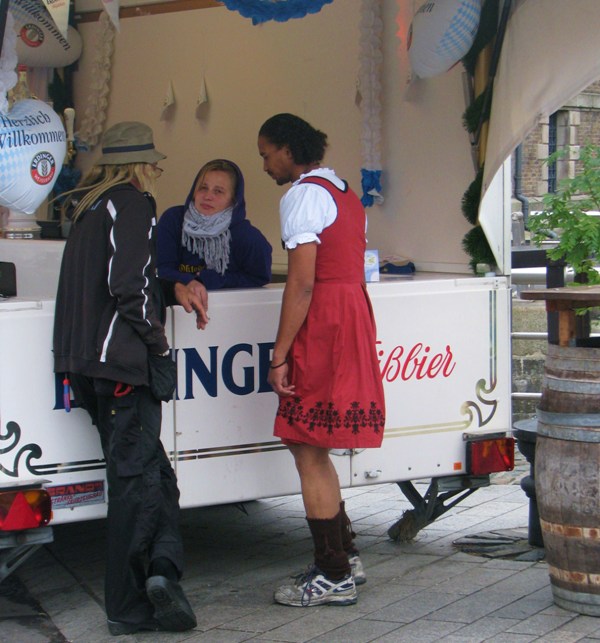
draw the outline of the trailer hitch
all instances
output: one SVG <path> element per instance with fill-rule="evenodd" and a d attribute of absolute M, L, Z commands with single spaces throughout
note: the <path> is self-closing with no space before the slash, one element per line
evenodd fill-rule
<path fill-rule="evenodd" d="M 393 540 L 401 542 L 407 542 L 415 538 L 419 531 L 433 522 L 442 515 L 480 488 L 489 485 L 489 475 L 481 476 L 455 476 L 443 478 L 432 478 L 425 494 L 421 496 L 411 481 L 396 481 L 399 488 L 414 508 L 404 511 L 400 519 L 388 529 L 388 536 Z M 452 502 L 446 502 L 453 498 Z"/>
<path fill-rule="evenodd" d="M 8 532 L 0 533 L 0 583 L 22 564 L 43 545 L 53 542 L 53 531 L 52 527 L 47 526 L 43 527 L 17 532 Z"/>

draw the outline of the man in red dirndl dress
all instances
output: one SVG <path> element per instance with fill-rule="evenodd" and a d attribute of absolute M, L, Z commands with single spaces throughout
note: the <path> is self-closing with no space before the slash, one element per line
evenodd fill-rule
<path fill-rule="evenodd" d="M 327 144 L 326 135 L 292 114 L 279 114 L 265 121 L 259 133 L 258 146 L 267 173 L 281 186 L 290 182 L 292 186 L 282 199 L 280 209 L 283 242 L 288 251 L 288 275 L 284 291 L 279 325 L 268 380 L 280 399 L 274 432 L 290 449 L 300 476 L 305 509 L 315 548 L 314 566 L 293 584 L 279 588 L 274 594 L 275 602 L 295 606 L 328 604 L 347 605 L 357 601 L 356 585 L 366 580 L 342 498 L 337 474 L 329 455 L 329 449 L 379 447 L 382 441 L 385 421 L 384 395 L 376 353 L 376 332 L 373 314 L 364 279 L 364 263 L 366 215 L 358 197 L 332 170 L 320 166 Z"/>

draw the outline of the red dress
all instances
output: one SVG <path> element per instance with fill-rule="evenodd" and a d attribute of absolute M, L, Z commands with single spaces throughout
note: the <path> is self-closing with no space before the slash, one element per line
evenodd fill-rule
<path fill-rule="evenodd" d="M 316 272 L 312 298 L 307 316 L 295 338 L 288 354 L 289 379 L 296 387 L 294 397 L 280 397 L 274 433 L 285 442 L 304 443 L 327 448 L 355 448 L 380 447 L 383 437 L 385 418 L 384 394 L 376 353 L 376 331 L 374 317 L 364 281 L 365 213 L 358 196 L 347 187 L 343 192 L 326 179 L 308 176 L 300 183 L 315 183 L 329 191 L 337 205 L 337 216 L 333 224 L 325 228 L 319 236 L 321 242 L 317 247 Z"/>

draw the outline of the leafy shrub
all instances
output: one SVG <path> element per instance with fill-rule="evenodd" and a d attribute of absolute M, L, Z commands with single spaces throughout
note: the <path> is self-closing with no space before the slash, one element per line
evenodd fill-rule
<path fill-rule="evenodd" d="M 575 176 L 561 181 L 556 192 L 546 194 L 543 198 L 544 209 L 534 217 L 530 216 L 528 223 L 533 242 L 538 245 L 547 239 L 549 231 L 557 232 L 559 239 L 558 244 L 547 252 L 551 260 L 563 260 L 572 267 L 576 274 L 586 275 L 588 284 L 600 284 L 600 274 L 597 268 L 600 257 L 600 146 L 589 144 L 581 148 L 577 172 Z M 563 150 L 552 155 L 547 159 L 547 163 L 552 163 L 565 154 Z M 599 216 L 591 216 L 589 212 L 599 212 Z"/>

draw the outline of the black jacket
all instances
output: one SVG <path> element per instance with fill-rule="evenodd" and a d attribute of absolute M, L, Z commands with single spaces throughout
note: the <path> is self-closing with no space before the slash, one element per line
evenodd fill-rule
<path fill-rule="evenodd" d="M 77 373 L 91 377 L 99 377 L 134 385 L 148 385 L 148 353 L 159 354 L 169 349 L 163 323 L 165 308 L 160 287 L 155 274 L 155 240 L 156 213 L 154 200 L 131 185 L 123 185 L 110 189 L 88 210 L 73 225 L 64 250 L 56 302 L 53 346 L 55 372 Z"/>

